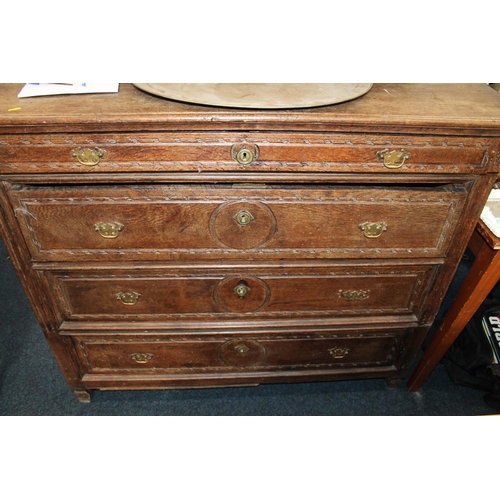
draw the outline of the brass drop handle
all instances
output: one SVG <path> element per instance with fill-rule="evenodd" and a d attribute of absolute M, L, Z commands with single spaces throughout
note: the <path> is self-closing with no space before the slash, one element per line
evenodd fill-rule
<path fill-rule="evenodd" d="M 238 284 L 233 290 L 240 299 L 244 298 L 251 290 L 251 289 L 244 280 L 241 280 Z"/>
<path fill-rule="evenodd" d="M 141 297 L 141 294 L 136 292 L 121 292 L 117 294 L 116 293 L 116 298 L 121 301 L 123 305 L 131 306 L 135 305 Z"/>
<path fill-rule="evenodd" d="M 233 216 L 233 220 L 241 227 L 245 227 L 249 225 L 254 219 L 253 215 L 248 211 L 243 209 L 244 210 L 241 210 Z"/>
<path fill-rule="evenodd" d="M 97 147 L 93 148 L 84 148 L 78 147 L 71 151 L 73 157 L 75 157 L 79 163 L 85 166 L 94 166 L 98 165 L 101 159 L 106 155 L 106 151 Z"/>
<path fill-rule="evenodd" d="M 115 222 L 111 223 L 106 223 L 100 222 L 95 224 L 95 229 L 103 238 L 112 239 L 118 237 L 119 233 L 124 230 L 124 225 L 120 223 Z"/>
<path fill-rule="evenodd" d="M 341 290 L 339 294 L 342 298 L 353 301 L 357 300 L 361 300 L 365 299 L 369 297 L 369 291 L 361 290 Z"/>
<path fill-rule="evenodd" d="M 349 352 L 349 348 L 335 347 L 328 350 L 328 351 L 333 358 L 335 359 L 339 359 L 344 358 Z"/>
<path fill-rule="evenodd" d="M 231 149 L 231 157 L 238 162 L 241 166 L 247 166 L 258 159 L 259 153 L 259 149 L 257 145 L 253 144 L 234 144 Z"/>
<path fill-rule="evenodd" d="M 364 222 L 358 226 L 361 230 L 366 238 L 377 238 L 381 236 L 388 228 L 387 224 L 383 222 Z"/>
<path fill-rule="evenodd" d="M 404 149 L 399 150 L 401 151 L 385 149 L 376 153 L 378 157 L 382 160 L 383 164 L 386 168 L 394 169 L 398 169 L 402 167 L 407 159 L 410 157 L 410 153 Z"/>
<path fill-rule="evenodd" d="M 131 358 L 137 363 L 141 364 L 145 364 L 149 362 L 154 356 L 153 354 L 147 353 L 135 353 L 130 355 Z"/>

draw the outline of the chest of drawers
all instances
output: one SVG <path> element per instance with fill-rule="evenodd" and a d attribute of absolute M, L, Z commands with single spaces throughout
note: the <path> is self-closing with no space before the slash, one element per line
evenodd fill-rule
<path fill-rule="evenodd" d="M 254 385 L 262 383 L 384 377 L 394 387 L 406 377 L 436 314 L 500 167 L 497 156 L 500 134 L 500 96 L 485 85 L 375 85 L 367 95 L 352 102 L 308 110 L 254 111 L 186 105 L 151 96 L 130 85 L 122 85 L 119 94 L 17 99 L 18 85 L 0 85 L 0 231 L 30 302 L 71 390 L 82 401 L 89 401 L 91 389 L 157 389 Z"/>

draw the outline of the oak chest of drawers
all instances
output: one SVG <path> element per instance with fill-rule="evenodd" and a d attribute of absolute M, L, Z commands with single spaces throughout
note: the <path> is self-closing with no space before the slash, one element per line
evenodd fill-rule
<path fill-rule="evenodd" d="M 367 95 L 351 102 L 309 110 L 255 111 L 206 107 L 178 103 L 151 96 L 130 85 L 121 85 L 119 94 L 17 99 L 18 85 L 0 85 L 0 231 L 41 326 L 70 387 L 81 401 L 89 401 L 91 389 L 155 389 L 253 385 L 263 383 L 384 377 L 392 387 L 404 380 L 434 319 L 500 167 L 497 156 L 500 133 L 500 96 L 485 85 L 375 85 Z"/>

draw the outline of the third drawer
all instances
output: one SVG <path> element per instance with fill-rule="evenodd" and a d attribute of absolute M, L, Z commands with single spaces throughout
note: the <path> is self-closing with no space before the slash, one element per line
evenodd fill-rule
<path fill-rule="evenodd" d="M 399 265 L 390 264 L 346 266 L 337 264 L 309 265 L 291 265 L 251 267 L 239 266 L 228 268 L 214 266 L 197 268 L 186 266 L 182 268 L 105 269 L 91 271 L 81 270 L 42 270 L 47 282 L 47 293 L 51 296 L 62 321 L 115 321 L 123 319 L 141 321 L 166 321 L 174 319 L 201 319 L 254 316 L 273 317 L 351 315 L 366 316 L 394 314 L 418 316 L 429 289 L 432 285 L 439 266 L 415 264 Z"/>

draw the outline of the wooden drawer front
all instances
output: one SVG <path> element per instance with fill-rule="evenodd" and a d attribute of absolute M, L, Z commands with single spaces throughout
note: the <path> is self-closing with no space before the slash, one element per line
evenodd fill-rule
<path fill-rule="evenodd" d="M 201 371 L 226 372 L 236 370 L 267 370 L 286 369 L 370 366 L 386 366 L 394 364 L 398 357 L 398 345 L 403 333 L 401 330 L 389 330 L 378 333 L 372 333 L 361 336 L 355 332 L 348 335 L 332 335 L 328 337 L 301 336 L 290 338 L 269 336 L 233 338 L 229 339 L 211 338 L 168 338 L 154 339 L 131 337 L 124 339 L 111 339 L 104 337 L 74 337 L 74 342 L 86 373 L 127 372 L 149 372 L 157 374 L 162 372 L 187 373 Z"/>
<path fill-rule="evenodd" d="M 273 269 L 240 269 L 240 274 L 235 274 L 235 269 L 221 269 L 217 272 L 212 269 L 193 271 L 162 270 L 148 271 L 103 271 L 92 275 L 88 273 L 45 271 L 49 287 L 54 293 L 56 308 L 61 311 L 62 320 L 119 320 L 125 318 L 145 321 L 178 318 L 205 318 L 247 314 L 268 316 L 313 315 L 346 315 L 417 314 L 427 289 L 431 283 L 437 267 L 416 265 L 391 268 L 380 266 L 291 268 L 287 270 Z"/>
<path fill-rule="evenodd" d="M 467 194 L 461 184 L 440 187 L 414 188 L 383 187 L 365 188 L 351 187 L 286 189 L 282 186 L 257 189 L 164 186 L 160 187 L 118 187 L 114 188 L 52 187 L 29 188 L 16 186 L 9 192 L 26 241 L 35 260 L 101 260 L 125 259 L 190 260 L 230 258 L 236 259 L 303 258 L 431 257 L 444 256 L 461 215 Z"/>
<path fill-rule="evenodd" d="M 301 172 L 426 173 L 470 173 L 484 171 L 483 158 L 490 144 L 486 138 L 479 141 L 463 138 L 378 136 L 357 134 L 294 133 L 186 133 L 61 135 L 5 136 L 0 143 L 0 173 L 27 173 L 138 172 L 268 172 Z M 242 145 L 255 152 L 253 161 L 246 165 L 237 162 L 237 151 Z M 402 159 L 401 151 L 409 157 Z"/>

